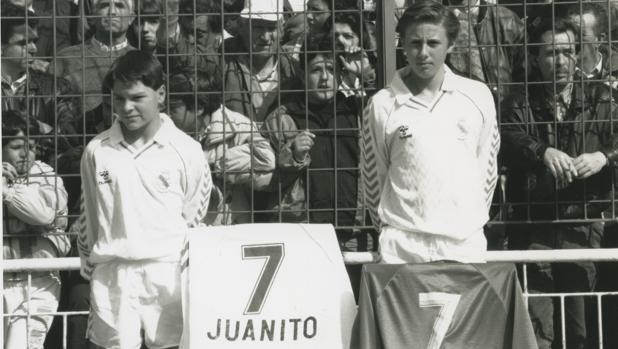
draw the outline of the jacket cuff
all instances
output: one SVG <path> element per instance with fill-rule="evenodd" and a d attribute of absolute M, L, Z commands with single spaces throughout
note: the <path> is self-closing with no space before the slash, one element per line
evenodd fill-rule
<path fill-rule="evenodd" d="M 536 146 L 536 150 L 534 151 L 536 159 L 537 160 L 541 162 L 545 161 L 544 160 L 544 155 L 549 146 L 543 143 L 537 143 Z"/>
<path fill-rule="evenodd" d="M 618 149 L 611 148 L 607 148 L 605 149 L 601 149 L 600 151 L 605 155 L 608 160 L 608 166 L 618 167 Z"/>

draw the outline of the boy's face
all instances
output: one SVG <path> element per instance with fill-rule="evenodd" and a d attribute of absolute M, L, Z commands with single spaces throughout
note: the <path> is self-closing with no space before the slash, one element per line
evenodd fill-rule
<path fill-rule="evenodd" d="M 200 108 L 197 113 L 193 110 L 187 107 L 185 103 L 182 99 L 170 98 L 169 113 L 171 118 L 176 126 L 184 132 L 189 134 L 193 134 L 199 132 L 199 128 L 202 126 L 199 118 L 203 112 Z"/>
<path fill-rule="evenodd" d="M 543 45 L 539 47 L 536 62 L 542 75 L 543 81 L 555 82 L 559 90 L 569 82 L 573 80 L 577 60 L 575 42 L 575 34 L 571 31 L 564 32 L 555 34 L 551 31 L 547 31 L 541 37 Z"/>
<path fill-rule="evenodd" d="M 33 139 L 28 140 L 27 141 L 23 132 L 21 132 L 15 137 L 24 137 L 22 138 L 15 138 L 9 141 L 6 145 L 2 147 L 2 160 L 11 164 L 16 170 L 19 175 L 23 175 L 27 174 L 34 163 L 35 157 L 35 150 L 36 144 Z"/>
<path fill-rule="evenodd" d="M 318 54 L 308 63 L 306 71 L 307 80 L 306 85 L 308 92 L 308 98 L 313 103 L 321 103 L 328 102 L 333 99 L 337 88 L 335 70 L 336 68 L 335 63 L 332 57 Z"/>
<path fill-rule="evenodd" d="M 38 38 L 36 31 L 24 24 L 14 28 L 14 31 L 7 44 L 2 44 L 2 60 L 3 64 L 7 64 L 21 69 L 25 71 L 29 63 L 33 58 L 33 56 L 37 51 L 36 42 Z"/>
<path fill-rule="evenodd" d="M 144 85 L 141 81 L 133 82 L 129 82 L 115 81 L 112 90 L 112 106 L 117 116 L 119 121 L 125 130 L 134 131 L 144 129 L 151 124 L 151 122 L 159 117 L 159 105 L 162 104 L 165 98 L 165 89 L 163 85 L 156 90 Z"/>
<path fill-rule="evenodd" d="M 412 73 L 415 78 L 425 81 L 430 80 L 436 76 L 443 67 L 447 56 L 453 48 L 449 43 L 445 27 L 441 24 L 422 22 L 413 24 L 407 27 L 404 32 L 403 44 L 406 57 Z"/>

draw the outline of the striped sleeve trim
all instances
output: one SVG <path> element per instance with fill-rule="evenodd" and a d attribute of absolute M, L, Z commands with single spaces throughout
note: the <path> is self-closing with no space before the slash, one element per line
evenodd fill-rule
<path fill-rule="evenodd" d="M 371 219 L 378 230 L 381 224 L 378 212 L 378 207 L 380 202 L 381 190 L 381 186 L 379 178 L 376 149 L 377 145 L 369 122 L 371 115 L 368 108 L 364 111 L 363 124 L 363 164 L 362 168 L 365 196 Z"/>
<path fill-rule="evenodd" d="M 181 273 L 185 271 L 189 266 L 189 242 L 188 238 L 185 242 L 183 247 L 181 251 L 180 262 L 181 269 Z"/>
<path fill-rule="evenodd" d="M 203 177 L 201 181 L 202 185 L 201 186 L 199 195 L 200 199 L 199 207 L 194 218 L 188 223 L 189 227 L 195 227 L 199 225 L 199 224 L 207 214 L 208 207 L 210 198 L 210 194 L 212 189 L 212 181 L 209 168 L 207 162 L 205 165 L 205 169 L 203 172 Z"/>
<path fill-rule="evenodd" d="M 88 241 L 87 231 L 88 227 L 87 223 L 84 198 L 83 199 L 83 194 L 80 198 L 80 209 L 81 213 L 79 217 L 79 227 L 77 239 L 78 248 L 80 255 L 84 257 L 84 258 L 88 258 L 90 254 L 90 247 Z"/>
<path fill-rule="evenodd" d="M 493 198 L 494 192 L 496 185 L 498 176 L 497 171 L 497 156 L 499 151 L 500 145 L 500 136 L 498 128 L 496 123 L 494 123 L 491 133 L 490 138 L 489 150 L 488 155 L 486 173 L 486 179 L 484 185 L 486 200 L 487 207 L 490 208 Z"/>

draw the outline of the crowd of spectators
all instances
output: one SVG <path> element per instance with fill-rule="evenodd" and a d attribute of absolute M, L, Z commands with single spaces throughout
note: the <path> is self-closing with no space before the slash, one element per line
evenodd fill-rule
<path fill-rule="evenodd" d="M 369 1 L 343 0 L 75 0 L 1 0 L 2 83 L 2 111 L 4 258 L 17 258 L 77 256 L 76 233 L 79 227 L 81 189 L 80 160 L 87 141 L 112 126 L 114 99 L 102 82 L 115 60 L 130 50 L 148 51 L 158 58 L 166 73 L 167 100 L 158 107 L 169 115 L 177 127 L 201 143 L 215 183 L 204 225 L 220 225 L 259 222 L 333 223 L 343 252 L 375 250 L 379 232 L 371 224 L 360 173 L 362 112 L 369 99 L 377 91 L 380 71 L 377 29 L 381 25 Z M 503 143 L 500 152 L 500 178 L 490 213 L 492 220 L 485 230 L 489 246 L 496 249 L 547 249 L 617 247 L 613 182 L 618 149 L 614 119 L 618 51 L 610 44 L 618 18 L 614 3 L 577 2 L 548 5 L 531 2 L 525 9 L 519 2 L 474 0 L 445 0 L 459 21 L 460 31 L 446 62 L 453 72 L 486 83 L 494 96 Z M 586 262 L 552 266 L 538 263 L 528 269 L 530 290 L 542 292 L 585 291 L 616 288 L 615 268 Z M 6 344 L 30 339 L 31 348 L 50 348 L 60 348 L 64 329 L 68 348 L 86 348 L 87 316 L 69 316 L 66 329 L 50 316 L 36 316 L 35 326 L 25 326 L 23 317 L 5 317 Z M 35 274 L 36 311 L 89 311 L 89 285 L 77 272 Z M 568 348 L 582 348 L 592 342 L 590 306 L 582 297 L 570 297 L 566 305 Z M 548 348 L 560 338 L 560 327 L 552 324 L 559 309 L 550 298 L 535 298 L 529 305 L 540 348 Z M 16 274 L 4 278 L 6 312 L 24 314 L 24 275 Z M 610 297 L 604 304 L 606 323 L 618 323 L 617 302 Z M 359 281 L 360 267 L 348 268 L 355 291 Z M 606 330 L 606 346 L 618 345 L 616 334 Z M 398 66 L 405 66 L 405 55 L 398 49 Z M 402 7 L 412 1 L 395 1 Z"/>

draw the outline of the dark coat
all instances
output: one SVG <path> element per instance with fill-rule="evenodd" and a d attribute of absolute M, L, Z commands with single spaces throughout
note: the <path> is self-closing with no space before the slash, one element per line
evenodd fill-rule
<path fill-rule="evenodd" d="M 532 85 L 529 89 L 527 102 L 524 91 L 516 91 L 505 101 L 501 115 L 501 129 L 502 143 L 501 156 L 508 169 L 507 190 L 507 201 L 512 204 L 515 220 L 530 220 L 581 219 L 598 218 L 603 210 L 608 209 L 612 183 L 612 173 L 618 159 L 618 112 L 609 88 L 603 84 L 591 82 L 586 84 L 574 83 L 570 105 L 562 121 L 555 121 L 552 105 L 554 99 L 546 93 L 542 85 Z M 608 157 L 610 166 L 606 166 L 598 173 L 584 180 L 576 179 L 565 188 L 557 190 L 553 176 L 544 164 L 543 159 L 546 149 L 551 146 L 574 158 L 584 153 L 604 152 Z"/>

